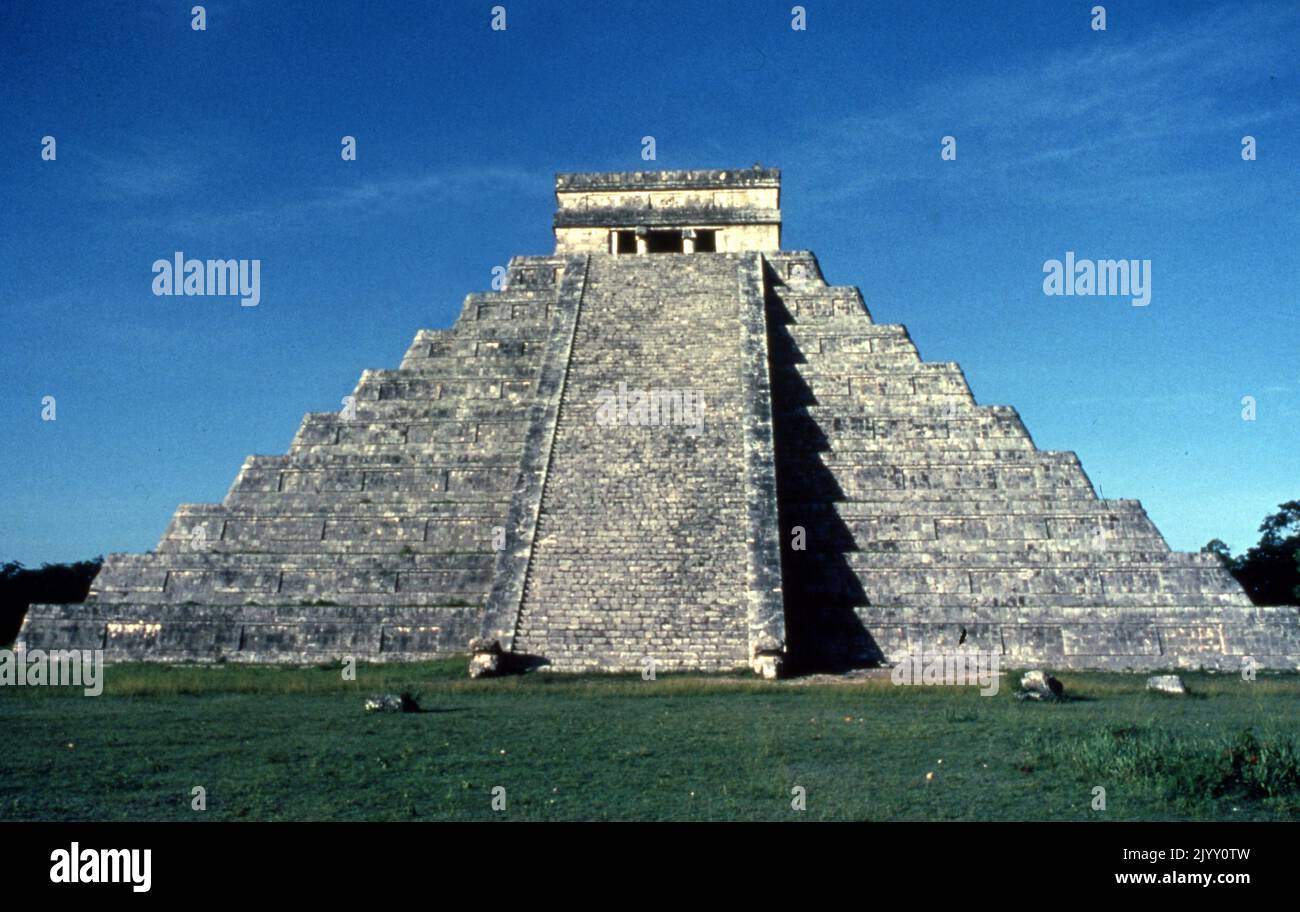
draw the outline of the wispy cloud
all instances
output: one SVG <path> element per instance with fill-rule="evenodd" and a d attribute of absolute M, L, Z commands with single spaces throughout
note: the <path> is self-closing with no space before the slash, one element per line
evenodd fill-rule
<path fill-rule="evenodd" d="M 1272 87 L 1291 84 L 1296 68 L 1287 38 L 1300 31 L 1300 7 L 1268 7 L 1225 7 L 1126 43 L 1115 32 L 1095 35 L 1096 46 L 1007 62 L 1000 72 L 935 81 L 889 103 L 829 122 L 809 124 L 805 152 L 818 174 L 835 175 L 835 182 L 814 190 L 824 200 L 850 198 L 886 185 L 919 181 L 934 182 L 940 135 L 956 136 L 965 193 L 976 180 L 982 192 L 1015 194 L 1031 180 L 1038 200 L 1075 203 L 1140 201 L 1163 188 L 1171 205 L 1203 206 L 1213 191 L 1194 178 L 1210 176 L 1216 169 L 1184 151 L 1184 144 L 1208 133 L 1233 137 L 1255 132 L 1300 113 L 1300 105 Z M 1105 193 L 1089 194 L 1086 180 L 1042 184 L 1043 174 L 1104 178 Z"/>
<path fill-rule="evenodd" d="M 169 229 L 192 234 L 224 228 L 256 227 L 261 229 L 290 230 L 319 224 L 319 219 L 342 215 L 376 218 L 407 214 L 487 195 L 507 195 L 535 193 L 548 185 L 548 176 L 517 169 L 485 166 L 446 170 L 432 174 L 399 176 L 375 180 L 364 180 L 315 189 L 307 195 L 284 194 L 280 198 L 252 205 L 224 210 L 194 211 L 167 216 L 164 220 Z"/>
<path fill-rule="evenodd" d="M 91 163 L 97 191 L 101 197 L 112 202 L 133 202 L 141 199 L 170 197 L 190 190 L 199 185 L 204 175 L 203 154 L 196 150 L 164 149 L 139 143 L 133 147 L 109 155 L 87 150 L 82 153 Z"/>

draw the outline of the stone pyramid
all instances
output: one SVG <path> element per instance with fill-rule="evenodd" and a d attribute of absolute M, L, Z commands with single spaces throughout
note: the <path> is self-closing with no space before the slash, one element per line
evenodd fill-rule
<path fill-rule="evenodd" d="M 222 504 L 181 505 L 155 552 L 109 556 L 85 605 L 31 607 L 20 642 L 26 648 L 105 648 L 110 658 L 255 661 L 404 660 L 465 652 L 471 640 L 498 642 L 506 655 L 567 670 L 699 670 L 845 667 L 959 649 L 997 653 L 1007 663 L 1083 668 L 1240 667 L 1247 655 L 1262 666 L 1300 666 L 1300 626 L 1295 609 L 1255 607 L 1213 556 L 1172 552 L 1136 500 L 1099 500 L 1074 453 L 1038 451 L 1012 407 L 976 405 L 958 364 L 922 362 L 904 326 L 874 323 L 857 288 L 827 286 L 811 252 L 780 250 L 779 171 L 748 170 L 567 174 L 556 177 L 555 255 L 512 259 L 504 291 L 469 295 L 452 329 L 418 332 L 398 369 L 365 372 L 342 413 L 308 413 L 287 455 L 248 457 Z"/>

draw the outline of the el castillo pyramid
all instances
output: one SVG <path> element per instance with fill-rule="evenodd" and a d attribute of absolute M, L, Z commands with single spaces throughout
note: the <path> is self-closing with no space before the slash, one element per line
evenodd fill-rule
<path fill-rule="evenodd" d="M 1247 655 L 1264 668 L 1300 666 L 1300 627 L 1295 609 L 1255 607 L 1213 555 L 1172 552 L 1136 500 L 1099 500 L 1074 453 L 1038 450 L 1012 407 L 976 404 L 958 364 L 923 362 L 904 325 L 874 323 L 858 289 L 827 285 L 812 252 L 781 250 L 778 170 L 559 174 L 556 180 L 555 253 L 513 258 L 501 292 L 469 294 L 452 329 L 418 331 L 398 369 L 365 372 L 342 413 L 307 413 L 287 455 L 248 456 L 222 504 L 181 504 L 155 552 L 110 555 L 84 604 L 32 606 L 20 642 L 27 649 L 104 648 L 110 659 L 291 661 L 414 659 L 467 651 L 471 639 L 560 670 L 700 669 L 845 667 L 953 649 L 993 651 L 1009 663 L 1078 668 L 1240 667 Z"/>

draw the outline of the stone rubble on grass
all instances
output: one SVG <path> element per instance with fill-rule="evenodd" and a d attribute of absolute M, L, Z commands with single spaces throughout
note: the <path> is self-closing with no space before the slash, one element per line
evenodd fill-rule
<path fill-rule="evenodd" d="M 495 675 L 501 671 L 501 662 L 503 651 L 498 640 L 479 638 L 474 638 L 470 640 L 469 646 L 472 656 L 469 666 L 469 677 L 474 678 Z"/>
<path fill-rule="evenodd" d="M 765 679 L 773 680 L 779 677 L 783 670 L 785 645 L 783 640 L 777 638 L 766 632 L 761 632 L 756 635 L 751 634 L 753 641 L 751 646 L 752 650 L 750 664 L 753 671 Z"/>
<path fill-rule="evenodd" d="M 1178 675 L 1156 675 L 1148 678 L 1146 684 L 1147 689 L 1162 693 L 1178 695 L 1185 695 L 1187 691 L 1184 684 Z"/>
<path fill-rule="evenodd" d="M 1022 690 L 1016 695 L 1020 699 L 1047 700 L 1064 698 L 1064 689 L 1062 684 L 1055 678 L 1043 670 L 1037 669 L 1028 672 L 1021 678 L 1020 685 Z"/>
<path fill-rule="evenodd" d="M 409 693 L 398 694 L 379 694 L 368 697 L 365 702 L 364 707 L 367 712 L 419 712 L 418 702 Z"/>

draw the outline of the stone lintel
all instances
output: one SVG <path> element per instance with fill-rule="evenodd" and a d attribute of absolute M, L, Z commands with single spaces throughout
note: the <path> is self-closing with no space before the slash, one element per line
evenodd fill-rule
<path fill-rule="evenodd" d="M 682 227 L 705 228 L 716 226 L 763 224 L 779 224 L 781 220 L 779 210 L 767 208 L 735 208 L 716 206 L 689 206 L 683 207 L 652 209 L 627 207 L 615 208 L 559 209 L 555 214 L 553 227 L 604 227 L 608 228 L 665 227 Z"/>

